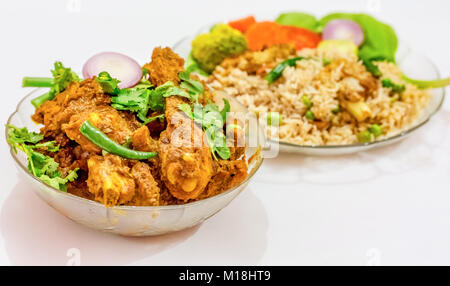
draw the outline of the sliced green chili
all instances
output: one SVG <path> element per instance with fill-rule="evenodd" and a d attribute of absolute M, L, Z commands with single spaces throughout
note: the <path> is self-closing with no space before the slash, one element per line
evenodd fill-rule
<path fill-rule="evenodd" d="M 450 78 L 445 78 L 434 80 L 418 80 L 410 78 L 403 74 L 402 78 L 407 82 L 416 85 L 419 89 L 434 88 L 438 88 L 445 87 L 449 85 L 450 85 Z"/>
<path fill-rule="evenodd" d="M 87 119 L 80 128 L 80 132 L 93 143 L 105 151 L 109 153 L 115 154 L 125 158 L 138 160 L 142 160 L 151 158 L 156 156 L 158 154 L 155 152 L 145 152 L 133 150 L 125 147 L 112 140 L 105 134 L 93 125 Z"/>
<path fill-rule="evenodd" d="M 382 86 L 386 88 L 391 88 L 392 92 L 395 93 L 401 93 L 406 90 L 405 85 L 399 84 L 394 83 L 391 79 L 385 78 L 386 79 L 382 79 Z"/>
<path fill-rule="evenodd" d="M 292 67 L 296 65 L 296 62 L 307 58 L 303 57 L 296 57 L 294 58 L 288 59 L 284 61 L 279 64 L 273 69 L 272 69 L 266 77 L 267 82 L 270 84 L 274 82 L 279 78 L 281 77 L 285 68 L 289 66 Z"/>

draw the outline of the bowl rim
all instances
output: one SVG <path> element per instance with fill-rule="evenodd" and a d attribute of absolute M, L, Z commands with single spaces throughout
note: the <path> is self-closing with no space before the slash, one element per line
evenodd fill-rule
<path fill-rule="evenodd" d="M 435 109 L 431 111 L 429 115 L 425 118 L 411 125 L 406 129 L 392 135 L 379 140 L 363 143 L 344 144 L 338 145 L 302 145 L 274 139 L 268 138 L 265 140 L 269 143 L 276 144 L 283 146 L 292 148 L 308 150 L 324 150 L 328 149 L 332 150 L 341 149 L 345 150 L 346 149 L 372 147 L 383 146 L 383 143 L 393 142 L 398 139 L 403 138 L 417 130 L 428 122 L 442 107 L 445 100 L 446 91 L 445 87 L 441 88 L 430 89 L 432 90 L 439 90 L 442 95 L 440 100 Z M 183 37 L 175 43 L 172 47 L 175 50 L 186 41 L 194 38 L 199 32 L 204 30 L 206 26 L 201 28 L 197 34 L 193 34 Z M 434 62 L 427 56 L 421 53 L 419 55 L 429 62 L 433 70 L 436 74 L 438 79 L 442 78 L 439 70 Z"/>
<path fill-rule="evenodd" d="M 249 183 L 249 182 L 260 168 L 264 160 L 264 156 L 260 156 L 254 160 L 256 160 L 255 166 L 250 171 L 247 177 L 239 184 L 217 195 L 204 199 L 184 204 L 177 205 L 155 206 L 118 206 L 106 207 L 104 204 L 68 193 L 55 188 L 43 182 L 31 174 L 27 168 L 21 162 L 18 158 L 18 151 L 16 154 L 13 148 L 10 144 L 6 142 L 9 147 L 11 155 L 15 162 L 27 175 L 29 177 L 41 185 L 49 189 L 58 195 L 62 195 L 67 197 L 70 199 L 90 204 L 97 207 L 102 207 L 107 210 L 136 211 L 144 211 L 167 210 L 187 208 L 206 203 L 206 202 L 214 200 L 224 196 Z M 15 111 L 8 117 L 6 125 L 10 125 L 13 118 L 18 112 L 23 103 L 35 93 L 41 89 L 35 88 L 21 99 L 16 106 Z M 8 135 L 8 128 L 5 128 L 5 140 L 7 141 Z M 268 140 L 265 137 L 264 140 Z M 261 128 L 259 125 L 258 123 L 258 127 Z"/>

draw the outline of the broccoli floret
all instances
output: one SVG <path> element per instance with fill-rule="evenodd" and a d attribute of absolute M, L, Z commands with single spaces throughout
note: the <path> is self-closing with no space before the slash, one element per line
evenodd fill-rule
<path fill-rule="evenodd" d="M 192 56 L 197 62 L 201 69 L 209 73 L 211 73 L 215 68 L 218 65 L 226 58 L 244 52 L 248 47 L 247 41 L 244 35 L 239 31 L 232 28 L 226 24 L 218 24 L 213 27 L 209 33 L 199 35 L 192 41 Z"/>

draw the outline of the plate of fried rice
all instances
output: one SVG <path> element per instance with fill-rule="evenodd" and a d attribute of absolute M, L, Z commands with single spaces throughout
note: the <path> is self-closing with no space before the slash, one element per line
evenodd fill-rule
<path fill-rule="evenodd" d="M 336 13 L 328 15 L 314 22 L 311 15 L 296 12 L 282 14 L 274 21 L 257 21 L 252 16 L 203 29 L 196 35 L 184 38 L 174 46 L 174 50 L 187 59 L 186 66 L 198 74 L 211 90 L 224 92 L 235 98 L 262 119 L 266 126 L 266 134 L 272 143 L 278 143 L 281 151 L 318 155 L 334 155 L 356 152 L 393 143 L 405 137 L 425 124 L 440 108 L 443 102 L 445 91 L 443 87 L 449 84 L 447 79 L 439 80 L 440 76 L 434 64 L 424 56 L 414 51 L 398 40 L 393 28 L 368 15 L 362 14 Z"/>

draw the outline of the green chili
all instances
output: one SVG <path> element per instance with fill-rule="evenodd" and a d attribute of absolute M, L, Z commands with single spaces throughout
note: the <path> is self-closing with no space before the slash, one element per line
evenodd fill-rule
<path fill-rule="evenodd" d="M 80 132 L 93 143 L 109 153 L 115 154 L 125 158 L 139 160 L 148 159 L 156 156 L 158 154 L 155 152 L 145 152 L 133 150 L 120 145 L 112 140 L 106 135 L 88 121 L 86 120 L 80 128 Z"/>
<path fill-rule="evenodd" d="M 46 93 L 31 100 L 32 105 L 36 108 L 37 108 L 41 105 L 46 101 L 51 100 L 54 98 L 54 94 L 53 94 L 49 92 Z"/>
<path fill-rule="evenodd" d="M 54 84 L 54 79 L 52 78 L 32 77 L 24 77 L 22 82 L 22 86 L 25 87 L 52 87 Z"/>
<path fill-rule="evenodd" d="M 296 62 L 307 58 L 303 57 L 296 57 L 294 58 L 288 59 L 284 61 L 279 64 L 273 69 L 272 69 L 266 77 L 267 82 L 270 84 L 274 82 L 279 78 L 281 77 L 285 68 L 289 66 L 292 67 L 296 65 Z"/>
<path fill-rule="evenodd" d="M 418 80 L 410 78 L 403 74 L 402 78 L 407 82 L 416 85 L 419 89 L 434 88 L 438 88 L 445 87 L 449 85 L 450 85 L 450 78 L 445 78 L 434 80 Z"/>

